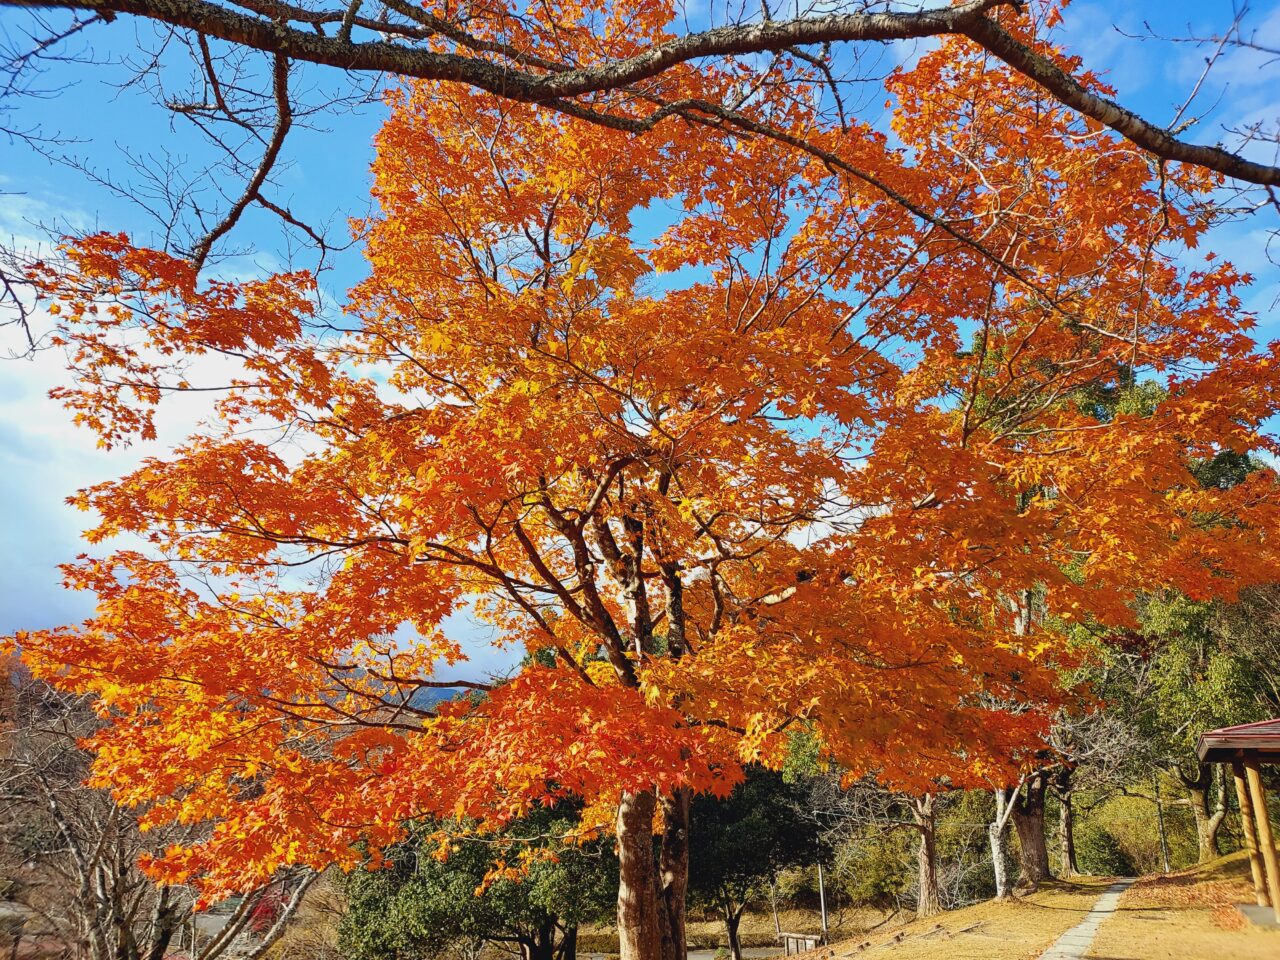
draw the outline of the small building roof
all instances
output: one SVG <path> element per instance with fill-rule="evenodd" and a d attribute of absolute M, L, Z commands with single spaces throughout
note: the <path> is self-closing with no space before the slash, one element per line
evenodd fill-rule
<path fill-rule="evenodd" d="M 1280 763 L 1280 717 L 1269 720 L 1207 731 L 1200 735 L 1197 745 L 1197 753 L 1200 760 L 1205 763 L 1234 762 L 1248 759 L 1266 763 Z"/>

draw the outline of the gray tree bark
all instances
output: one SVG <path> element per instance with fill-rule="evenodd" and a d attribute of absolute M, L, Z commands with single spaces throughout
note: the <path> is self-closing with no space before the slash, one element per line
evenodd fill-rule
<path fill-rule="evenodd" d="M 1199 863 L 1205 863 L 1221 857 L 1219 834 L 1226 815 L 1226 793 L 1219 765 L 1198 764 L 1195 776 L 1189 776 L 1179 767 L 1177 773 L 1188 791 L 1196 828 Z M 1217 798 L 1216 805 L 1211 798 L 1216 786 Z"/>
<path fill-rule="evenodd" d="M 1280 167 L 1255 162 L 1217 146 L 1194 144 L 1086 87 L 1043 54 L 1022 42 L 998 21 L 1001 7 L 1016 15 L 1022 5 L 1018 0 L 975 0 L 922 11 L 837 13 L 732 24 L 669 39 L 629 56 L 582 67 L 548 61 L 493 40 L 468 34 L 464 23 L 440 18 L 408 3 L 391 0 L 387 5 L 411 23 L 393 23 L 357 15 L 344 3 L 329 11 L 309 9 L 278 0 L 260 0 L 253 13 L 204 0 L 0 0 L 0 7 L 77 9 L 110 20 L 124 13 L 283 57 L 348 70 L 459 82 L 511 99 L 573 109 L 572 98 L 604 90 L 617 90 L 650 79 L 679 64 L 705 58 L 785 51 L 797 46 L 845 42 L 884 42 L 945 35 L 963 36 L 1045 90 L 1058 101 L 1104 125 L 1155 156 L 1212 169 L 1234 179 L 1264 185 L 1280 185 Z M 453 42 L 454 51 L 439 51 L 413 44 L 433 36 Z M 352 41 L 350 23 L 382 35 L 376 42 Z M 333 36 L 325 32 L 325 25 L 344 24 Z"/>
<path fill-rule="evenodd" d="M 1074 771 L 1069 767 L 1063 766 L 1055 777 L 1054 792 L 1059 804 L 1059 852 L 1062 877 L 1067 878 L 1079 874 L 1074 839 Z"/>

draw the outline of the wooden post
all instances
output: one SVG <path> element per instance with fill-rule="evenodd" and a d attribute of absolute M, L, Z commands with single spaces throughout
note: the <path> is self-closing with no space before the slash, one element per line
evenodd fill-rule
<path fill-rule="evenodd" d="M 1280 861 L 1278 861 L 1263 785 L 1261 779 L 1257 760 L 1246 760 L 1246 774 L 1258 828 L 1258 837 L 1264 862 L 1266 867 L 1267 885 L 1271 903 L 1276 915 L 1277 922 L 1280 922 Z"/>
<path fill-rule="evenodd" d="M 1240 811 L 1242 830 L 1249 859 L 1256 902 L 1258 906 L 1269 906 L 1270 902 L 1267 894 L 1264 876 L 1264 869 L 1252 807 L 1246 783 L 1244 769 L 1241 762 L 1237 761 L 1232 763 L 1232 772 Z"/>

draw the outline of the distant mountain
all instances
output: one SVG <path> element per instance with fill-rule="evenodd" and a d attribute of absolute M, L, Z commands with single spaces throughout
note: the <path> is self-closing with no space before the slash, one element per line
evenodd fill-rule
<path fill-rule="evenodd" d="M 430 709 L 439 703 L 460 698 L 469 692 L 463 688 L 419 688 L 410 699 L 409 705 L 418 709 Z"/>

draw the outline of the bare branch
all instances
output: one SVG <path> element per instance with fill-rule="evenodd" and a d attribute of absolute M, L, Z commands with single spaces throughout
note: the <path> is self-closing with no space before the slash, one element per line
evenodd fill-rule
<path fill-rule="evenodd" d="M 192 259 L 198 269 L 204 264 L 214 243 L 224 236 L 233 228 L 249 205 L 260 198 L 260 192 L 275 164 L 292 124 L 293 116 L 288 87 L 289 61 L 284 55 L 277 54 L 273 61 L 273 87 L 277 113 L 277 117 L 271 138 L 260 163 L 241 196 L 218 224 L 199 241 L 192 252 Z"/>

